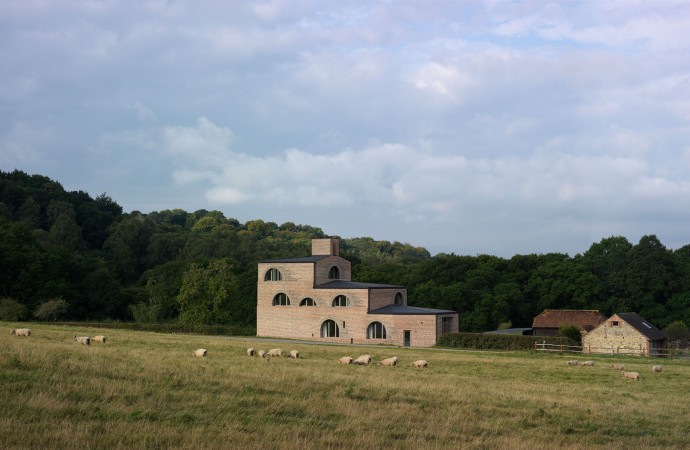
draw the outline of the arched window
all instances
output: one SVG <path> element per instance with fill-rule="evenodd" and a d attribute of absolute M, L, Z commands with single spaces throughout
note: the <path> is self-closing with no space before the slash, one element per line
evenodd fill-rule
<path fill-rule="evenodd" d="M 367 339 L 386 339 L 386 330 L 384 325 L 377 321 L 370 324 L 367 329 Z"/>
<path fill-rule="evenodd" d="M 289 298 L 286 294 L 282 293 L 279 293 L 274 296 L 273 301 L 273 306 L 289 306 L 290 302 Z"/>
<path fill-rule="evenodd" d="M 336 266 L 332 266 L 329 271 L 328 276 L 329 279 L 339 279 L 340 277 L 340 272 L 338 267 Z"/>
<path fill-rule="evenodd" d="M 344 295 L 339 295 L 334 298 L 332 305 L 334 307 L 341 307 L 350 306 L 350 302 L 348 298 Z"/>
<path fill-rule="evenodd" d="M 397 305 L 402 305 L 403 303 L 403 297 L 401 293 L 399 292 L 395 294 L 394 300 L 394 304 Z"/>
<path fill-rule="evenodd" d="M 321 328 L 321 337 L 339 337 L 339 329 L 337 324 L 332 320 L 327 320 L 322 323 Z"/>
<path fill-rule="evenodd" d="M 281 273 L 278 269 L 274 268 L 270 268 L 266 273 L 264 279 L 264 281 L 281 281 L 282 279 L 282 275 Z"/>
<path fill-rule="evenodd" d="M 299 305 L 300 306 L 316 306 L 316 305 L 315 301 L 311 298 L 306 298 L 302 299 Z"/>

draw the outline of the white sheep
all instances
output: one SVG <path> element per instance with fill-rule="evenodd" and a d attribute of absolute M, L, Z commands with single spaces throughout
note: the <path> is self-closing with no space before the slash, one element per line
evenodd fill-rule
<path fill-rule="evenodd" d="M 353 358 L 349 356 L 344 356 L 339 359 L 339 363 L 344 364 L 352 364 L 353 360 Z"/>
<path fill-rule="evenodd" d="M 639 381 L 640 380 L 640 376 L 638 372 L 623 372 L 623 377 L 627 379 L 634 379 Z"/>
<path fill-rule="evenodd" d="M 655 365 L 652 367 L 652 371 L 655 372 L 662 372 L 662 366 L 660 365 Z"/>
<path fill-rule="evenodd" d="M 255 349 L 253 348 L 248 348 L 246 351 L 248 356 L 253 357 L 256 353 Z"/>
<path fill-rule="evenodd" d="M 371 356 L 367 354 L 368 355 L 362 355 L 357 358 L 353 361 L 353 364 L 358 365 L 366 365 L 370 364 L 371 360 Z"/>
<path fill-rule="evenodd" d="M 290 353 L 290 357 L 296 359 L 298 359 L 300 355 L 298 350 L 291 350 Z"/>
<path fill-rule="evenodd" d="M 102 335 L 97 335 L 99 336 L 94 336 L 92 339 L 93 342 L 101 343 L 105 343 L 106 341 L 106 337 Z"/>
<path fill-rule="evenodd" d="M 585 361 L 580 365 L 585 366 L 594 366 L 594 361 L 591 361 L 587 360 L 589 361 Z"/>
<path fill-rule="evenodd" d="M 282 357 L 282 349 L 279 348 L 275 348 L 268 351 L 267 355 L 273 357 Z"/>
<path fill-rule="evenodd" d="M 382 360 L 378 362 L 378 365 L 389 366 L 393 366 L 397 365 L 398 359 L 397 355 L 393 357 L 387 358 Z"/>
<path fill-rule="evenodd" d="M 193 356 L 198 357 L 206 357 L 207 355 L 207 350 L 202 348 L 201 348 L 199 349 L 198 349 L 193 352 Z"/>
<path fill-rule="evenodd" d="M 428 367 L 428 364 L 426 360 L 415 360 L 417 361 L 413 361 L 410 365 L 415 367 L 420 368 Z"/>
<path fill-rule="evenodd" d="M 11 334 L 18 336 L 25 336 L 27 337 L 31 335 L 31 330 L 27 328 L 22 328 L 24 329 L 15 329 L 11 330 Z"/>
<path fill-rule="evenodd" d="M 260 358 L 265 358 L 267 356 L 267 352 L 264 350 L 259 350 L 257 354 Z"/>
<path fill-rule="evenodd" d="M 568 362 L 567 360 L 567 365 L 579 365 L 579 362 L 576 360 L 569 360 Z"/>
<path fill-rule="evenodd" d="M 74 339 L 75 341 L 84 345 L 90 345 L 91 341 L 91 339 L 90 337 L 80 336 L 75 336 Z"/>
<path fill-rule="evenodd" d="M 621 371 L 625 370 L 625 365 L 621 363 L 614 363 L 610 366 L 615 370 L 621 370 Z"/>

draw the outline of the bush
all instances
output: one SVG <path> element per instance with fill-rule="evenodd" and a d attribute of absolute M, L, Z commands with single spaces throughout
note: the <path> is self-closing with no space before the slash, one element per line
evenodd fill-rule
<path fill-rule="evenodd" d="M 662 330 L 667 334 L 669 341 L 686 340 L 690 340 L 690 329 L 684 322 L 679 320 L 673 322 Z"/>
<path fill-rule="evenodd" d="M 480 349 L 485 350 L 533 350 L 535 341 L 557 344 L 567 344 L 567 339 L 560 337 L 529 336 L 505 334 L 460 333 L 450 333 L 441 337 L 437 343 L 437 347 L 453 348 Z"/>
<path fill-rule="evenodd" d="M 53 321 L 64 318 L 67 314 L 70 304 L 62 298 L 55 298 L 57 299 L 48 300 L 37 307 L 33 314 L 35 318 L 40 320 Z"/>
<path fill-rule="evenodd" d="M 28 310 L 26 306 L 11 298 L 5 298 L 0 299 L 0 320 L 7 321 L 21 321 L 26 319 L 28 315 Z"/>
<path fill-rule="evenodd" d="M 575 325 L 565 325 L 559 328 L 559 335 L 571 341 L 572 345 L 576 345 L 581 346 L 582 344 L 582 334 L 579 328 Z"/>

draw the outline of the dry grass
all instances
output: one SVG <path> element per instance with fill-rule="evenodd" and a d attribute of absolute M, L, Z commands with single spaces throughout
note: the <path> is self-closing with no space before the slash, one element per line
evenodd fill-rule
<path fill-rule="evenodd" d="M 276 343 L 237 339 L 33 325 L 34 335 L 24 339 L 8 334 L 14 324 L 0 324 L 0 448 L 377 448 L 572 448 L 595 447 L 622 448 L 690 448 L 688 429 L 690 361 L 663 361 L 664 372 L 652 373 L 651 366 L 660 361 L 632 357 L 615 359 L 642 374 L 642 381 L 627 380 L 608 367 L 613 358 L 597 357 L 595 367 L 566 366 L 567 356 L 518 353 L 480 353 L 384 347 L 351 347 Z M 339 356 L 370 353 L 376 361 L 396 354 L 403 364 L 396 367 L 339 365 Z M 247 357 L 244 350 L 250 346 L 267 349 L 277 346 L 301 351 L 302 359 L 277 358 L 269 361 Z M 108 342 L 87 347 L 73 342 L 73 335 L 107 334 Z M 409 366 L 411 360 L 428 359 L 430 368 L 418 369 Z M 192 351 L 199 347 L 208 348 L 208 358 L 193 358 Z"/>

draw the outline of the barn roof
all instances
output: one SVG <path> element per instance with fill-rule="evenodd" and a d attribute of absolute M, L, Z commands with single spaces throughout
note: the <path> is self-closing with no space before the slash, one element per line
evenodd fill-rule
<path fill-rule="evenodd" d="M 605 321 L 606 317 L 597 310 L 553 310 L 547 309 L 533 319 L 532 328 L 559 328 L 565 325 L 574 325 L 586 331 L 590 331 Z"/>
<path fill-rule="evenodd" d="M 666 334 L 637 314 L 633 312 L 617 313 L 620 318 L 651 340 L 662 340 L 669 338 Z"/>

